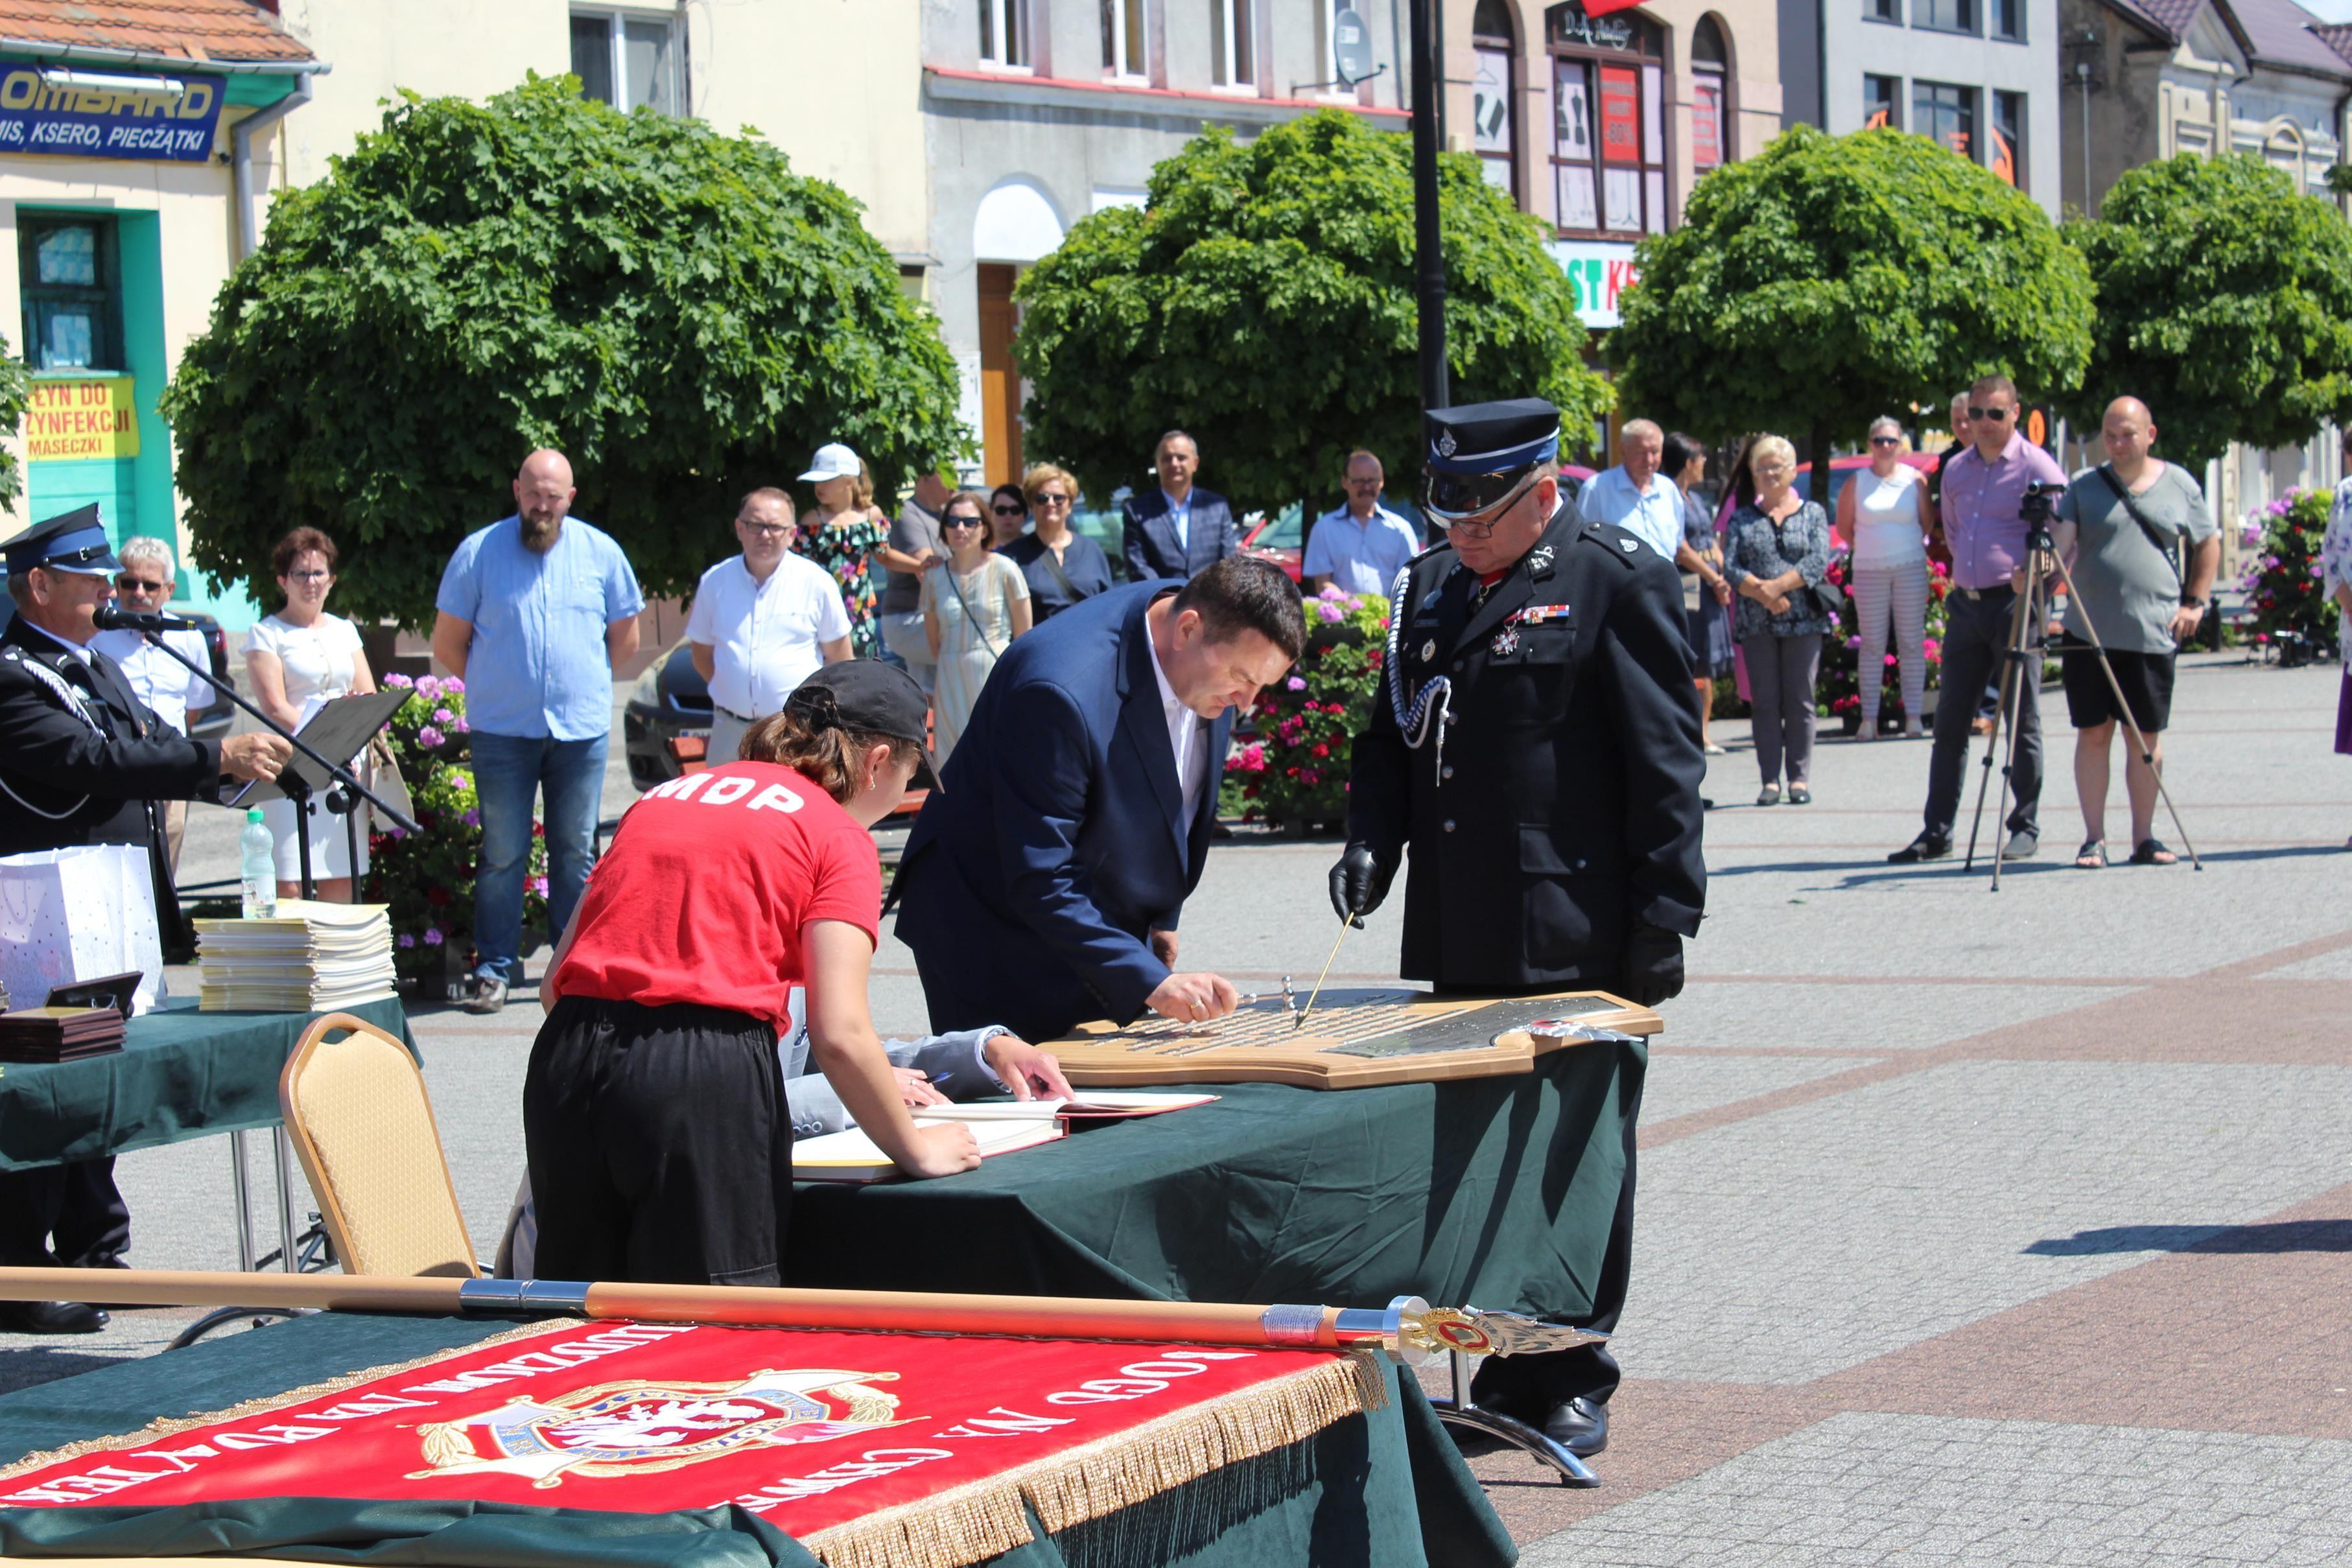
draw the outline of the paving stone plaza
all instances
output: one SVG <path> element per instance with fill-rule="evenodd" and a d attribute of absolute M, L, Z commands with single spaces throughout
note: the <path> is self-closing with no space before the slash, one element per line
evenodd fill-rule
<path fill-rule="evenodd" d="M 1648 1073 L 1633 1281 L 1618 1346 L 1626 1372 L 1597 1491 L 1567 1491 L 1508 1452 L 1475 1463 L 1530 1565 L 2335 1563 L 2352 1556 L 2352 923 L 2338 903 L 2352 820 L 2352 760 L 2330 755 L 2338 670 L 2250 668 L 2231 654 L 2183 661 L 2168 775 L 2206 870 L 2069 867 L 2079 830 L 2059 695 L 2042 856 L 1988 890 L 1988 867 L 1889 867 L 1883 857 L 1917 831 L 1927 745 L 1828 741 L 1815 758 L 1814 805 L 1758 809 L 1743 726 L 1725 724 L 1708 789 L 1709 918 Z M 492 1247 L 522 1166 L 519 1088 L 539 1009 L 526 1001 L 494 1019 L 421 1009 L 414 1020 L 462 1204 L 482 1248 Z M 1254 983 L 1313 974 L 1329 941 L 1324 877 L 1336 846 L 1242 839 L 1220 848 L 1183 923 L 1186 960 Z M 141 1267 L 234 1267 L 225 1139 L 133 1154 L 121 1164 Z M 160 1348 L 186 1315 L 127 1312 L 96 1339 L 0 1344 L 0 1387 L 16 1387 Z M 908 955 L 893 943 L 878 962 L 877 1023 L 911 1031 L 924 1021 Z M 1342 950 L 1335 980 L 1392 978 L 1397 924 L 1391 908 Z M 191 845 L 192 881 L 232 852 L 207 822 Z M 2110 843 L 2125 838 L 2118 766 Z M 630 798 L 616 767 L 607 814 Z"/>

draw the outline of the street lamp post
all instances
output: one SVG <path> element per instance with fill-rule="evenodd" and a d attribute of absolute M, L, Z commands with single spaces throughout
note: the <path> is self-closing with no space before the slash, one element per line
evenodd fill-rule
<path fill-rule="evenodd" d="M 1415 228 L 1415 271 L 1418 319 L 1419 382 L 1424 410 L 1443 409 L 1450 404 L 1445 342 L 1445 277 L 1439 210 L 1437 78 L 1435 0 L 1408 0 L 1410 18 L 1412 159 Z"/>

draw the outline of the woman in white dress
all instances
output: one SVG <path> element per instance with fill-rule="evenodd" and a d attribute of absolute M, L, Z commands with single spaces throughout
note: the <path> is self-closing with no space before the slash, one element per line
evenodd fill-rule
<path fill-rule="evenodd" d="M 924 574 L 921 602 L 927 635 L 938 668 L 932 705 L 933 744 L 936 755 L 944 762 L 967 723 L 983 683 L 1011 640 L 1031 629 L 1032 614 L 1028 583 L 1019 565 L 990 549 L 989 499 L 968 489 L 952 495 L 941 511 L 941 532 L 950 553 L 948 562 Z"/>
<path fill-rule="evenodd" d="M 323 611 L 332 582 L 337 547 L 321 530 L 307 527 L 295 529 L 277 545 L 273 557 L 285 607 L 254 625 L 245 656 L 257 706 L 279 725 L 297 731 L 331 698 L 376 690 L 357 632 L 352 622 Z M 319 899 L 352 903 L 355 881 L 344 821 L 314 798 L 308 806 L 311 866 Z M 275 837 L 278 895 L 299 898 L 300 868 L 295 807 L 281 797 L 263 803 L 265 821 Z M 360 833 L 358 874 L 367 870 L 365 831 Z"/>

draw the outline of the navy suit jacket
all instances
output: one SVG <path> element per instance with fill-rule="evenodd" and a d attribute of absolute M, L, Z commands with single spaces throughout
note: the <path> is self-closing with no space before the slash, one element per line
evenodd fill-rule
<path fill-rule="evenodd" d="M 1165 493 L 1156 486 L 1130 497 L 1122 508 L 1122 552 L 1131 578 L 1139 581 L 1156 578 L 1183 580 L 1240 550 L 1239 530 L 1224 497 L 1196 486 L 1191 493 L 1187 538 L 1180 540 Z"/>
<path fill-rule="evenodd" d="M 1230 708 L 1209 725 L 1205 781 L 1196 810 L 1185 820 L 1146 622 L 1146 609 L 1175 585 L 1152 581 L 1122 587 L 1076 604 L 1013 643 L 994 667 L 909 839 L 894 894 L 901 903 L 896 931 L 915 953 L 936 1031 L 1001 1024 L 1032 1041 L 1051 1039 L 1091 1019 L 1133 1020 L 1169 972 L 1147 946 L 1150 931 L 1173 928 L 1205 862 L 1233 716 Z"/>

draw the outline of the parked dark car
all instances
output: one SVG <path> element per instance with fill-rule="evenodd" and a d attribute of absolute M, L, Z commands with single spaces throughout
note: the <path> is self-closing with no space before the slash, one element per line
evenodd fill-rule
<path fill-rule="evenodd" d="M 708 738 L 713 706 L 705 680 L 692 664 L 689 643 L 683 642 L 645 672 L 631 689 L 624 714 L 625 748 L 632 782 L 640 792 L 680 775 L 683 769 L 668 742 L 685 736 Z"/>

